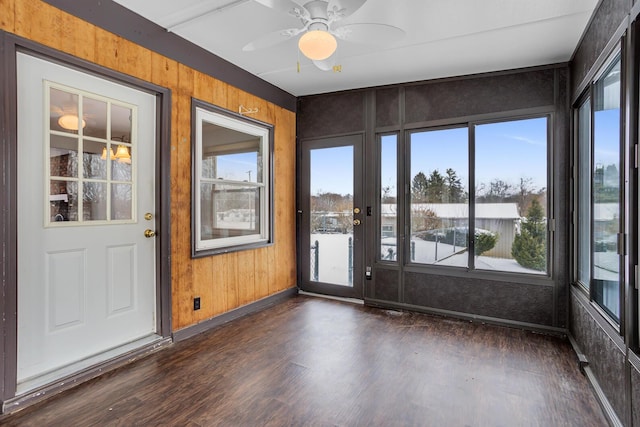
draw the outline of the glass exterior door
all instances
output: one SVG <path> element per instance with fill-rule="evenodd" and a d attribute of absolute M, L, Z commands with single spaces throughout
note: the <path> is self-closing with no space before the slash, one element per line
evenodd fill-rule
<path fill-rule="evenodd" d="M 339 296 L 362 298 L 362 270 L 361 266 L 362 238 L 366 210 L 362 205 L 362 195 L 360 178 L 362 169 L 361 136 L 357 136 L 343 137 L 303 142 L 301 150 L 301 187 L 299 211 L 300 219 L 300 267 L 301 274 L 300 283 L 303 290 Z"/>

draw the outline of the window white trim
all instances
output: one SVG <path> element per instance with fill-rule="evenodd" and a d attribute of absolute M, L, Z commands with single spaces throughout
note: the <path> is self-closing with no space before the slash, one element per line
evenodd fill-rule
<path fill-rule="evenodd" d="M 192 200 L 193 204 L 192 221 L 192 256 L 202 256 L 262 246 L 272 243 L 272 142 L 272 126 L 193 100 L 193 167 L 193 179 Z M 220 185 L 229 188 L 242 189 L 256 193 L 256 203 L 250 211 L 260 218 L 249 220 L 248 225 L 255 224 L 255 233 L 249 232 L 244 229 L 235 229 L 231 227 L 211 227 L 223 234 L 227 231 L 228 236 L 204 236 L 202 186 L 208 184 L 213 187 Z M 249 180 L 242 180 L 237 177 L 215 177 L 205 176 L 203 164 L 203 155 L 212 152 L 219 156 L 252 152 L 257 151 L 255 170 L 258 175 L 252 178 L 249 174 Z M 219 141 L 214 149 L 204 150 L 203 124 L 210 124 L 246 135 L 252 140 L 257 139 L 258 143 L 257 150 L 255 144 L 246 140 L 234 141 Z"/>

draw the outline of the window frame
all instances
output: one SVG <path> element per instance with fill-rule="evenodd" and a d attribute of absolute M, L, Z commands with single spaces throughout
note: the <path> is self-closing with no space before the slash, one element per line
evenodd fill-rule
<path fill-rule="evenodd" d="M 222 108 L 197 99 L 192 97 L 191 120 L 192 124 L 191 145 L 191 217 L 192 257 L 196 258 L 269 246 L 274 243 L 273 193 L 274 185 L 274 126 L 252 118 Z M 259 232 L 254 234 L 215 238 L 216 239 L 203 239 L 201 235 L 201 184 L 207 181 L 202 178 L 202 127 L 203 122 L 209 123 L 259 138 L 262 167 L 262 183 L 246 183 L 259 190 L 259 204 L 257 208 L 259 212 Z M 236 181 L 228 180 L 229 185 L 240 184 Z"/>
<path fill-rule="evenodd" d="M 624 89 L 625 75 L 624 50 L 620 42 L 607 56 L 589 82 L 583 92 L 572 107 L 574 123 L 574 137 L 572 141 L 574 169 L 573 175 L 574 183 L 573 214 L 575 218 L 579 215 L 580 177 L 577 170 L 580 157 L 580 143 L 578 129 L 579 110 L 585 103 L 589 101 L 589 146 L 590 180 L 589 184 L 590 192 L 589 204 L 590 208 L 589 236 L 590 266 L 590 282 L 586 284 L 579 280 L 578 273 L 580 267 L 577 249 L 580 243 L 580 234 L 577 221 L 574 221 L 573 230 L 574 235 L 573 244 L 573 260 L 574 264 L 572 282 L 583 292 L 588 296 L 591 305 L 603 318 L 610 325 L 622 335 L 625 316 L 624 290 L 626 285 L 625 280 L 627 266 L 625 260 L 626 247 L 620 252 L 620 246 L 625 244 L 625 237 L 620 242 L 620 235 L 628 237 L 629 233 L 625 226 L 627 210 L 630 201 L 624 184 L 625 178 L 625 171 L 628 166 L 624 153 L 628 149 L 625 137 L 625 96 Z M 593 258 L 594 244 L 594 189 L 593 185 L 594 149 L 595 106 L 596 86 L 609 71 L 611 67 L 616 61 L 620 61 L 620 86 L 619 161 L 619 183 L 620 187 L 618 229 L 618 259 L 619 317 L 617 321 L 609 312 L 609 308 L 602 307 L 595 298 L 595 290 L 593 285 L 594 275 L 594 262 Z"/>
<path fill-rule="evenodd" d="M 466 267 L 425 264 L 412 262 L 410 257 L 406 257 L 405 265 L 413 270 L 438 272 L 438 274 L 457 275 L 461 272 L 466 272 L 476 277 L 509 280 L 513 278 L 524 279 L 528 283 L 539 283 L 548 284 L 554 277 L 555 222 L 553 182 L 554 178 L 553 160 L 554 140 L 553 126 L 554 120 L 554 112 L 547 110 L 526 112 L 522 114 L 502 114 L 443 125 L 420 127 L 405 130 L 406 149 L 404 161 L 406 165 L 411 165 L 410 144 L 410 134 L 425 131 L 459 128 L 468 128 L 468 161 L 469 189 L 475 188 L 476 182 L 475 170 L 476 144 L 475 127 L 481 125 L 542 118 L 546 118 L 546 182 L 547 198 L 545 207 L 547 214 L 547 270 L 542 274 L 528 273 L 500 270 L 476 269 L 474 263 L 475 240 L 473 235 L 469 235 L 469 259 Z M 475 229 L 475 213 L 476 199 L 475 191 L 469 191 L 469 212 L 468 225 L 470 229 Z M 405 234 L 409 236 L 409 229 L 411 220 L 408 208 L 405 213 Z M 412 182 L 408 166 L 404 179 L 405 187 L 410 188 Z M 409 253 L 410 249 L 408 241 L 404 248 L 405 253 Z M 405 200 L 404 205 L 408 206 L 409 201 Z"/>
<path fill-rule="evenodd" d="M 99 95 L 52 81 L 44 80 L 43 85 L 46 112 L 43 127 L 45 134 L 43 150 L 47 163 L 44 167 L 44 188 L 50 189 L 51 183 L 55 181 L 73 183 L 77 186 L 77 211 L 75 220 L 65 219 L 58 221 L 52 220 L 50 214 L 51 204 L 58 200 L 54 194 L 44 194 L 43 228 L 59 228 L 106 225 L 137 224 L 138 186 L 138 111 L 137 106 L 120 100 Z M 104 137 L 98 137 L 85 134 L 84 126 L 76 130 L 57 130 L 51 128 L 51 90 L 61 91 L 78 97 L 75 114 L 79 117 L 84 116 L 83 109 L 84 100 L 88 99 L 105 103 L 106 109 L 105 116 L 106 120 Z M 51 142 L 54 137 L 62 138 L 75 139 L 77 143 L 77 176 L 60 176 L 52 175 L 50 163 L 51 155 Z M 85 176 L 84 169 L 85 164 L 84 155 L 89 152 L 84 149 L 87 143 L 104 144 L 105 148 L 112 154 L 105 162 L 105 174 L 104 178 Z M 85 201 L 86 187 L 91 183 L 105 185 L 105 219 L 85 219 L 83 212 Z M 130 218 L 121 219 L 113 218 L 112 206 L 113 198 L 113 185 L 131 185 Z M 111 110 L 113 106 L 130 109 L 130 141 L 118 141 L 112 134 L 112 123 Z M 130 180 L 117 180 L 112 177 L 112 164 L 116 159 L 113 154 L 120 145 L 127 148 L 129 152 L 129 164 L 131 165 Z"/>

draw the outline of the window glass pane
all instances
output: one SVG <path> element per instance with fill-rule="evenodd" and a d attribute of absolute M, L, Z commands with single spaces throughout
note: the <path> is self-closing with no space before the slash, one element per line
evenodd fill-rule
<path fill-rule="evenodd" d="M 50 87 L 50 129 L 54 131 L 77 134 L 80 126 L 79 111 L 79 95 Z M 87 124 L 83 120 L 82 124 Z"/>
<path fill-rule="evenodd" d="M 77 177 L 78 173 L 78 138 L 71 138 L 52 134 L 50 137 L 50 176 L 55 177 Z"/>
<path fill-rule="evenodd" d="M 259 165 L 262 163 L 262 155 L 260 149 L 260 138 L 209 123 L 203 121 L 202 138 L 202 178 L 208 178 L 247 182 L 263 183 L 262 171 Z"/>
<path fill-rule="evenodd" d="M 105 101 L 101 101 L 83 96 L 83 115 L 86 125 L 83 130 L 84 136 L 106 139 L 107 135 L 107 104 Z"/>
<path fill-rule="evenodd" d="M 107 151 L 106 144 L 93 141 L 85 140 L 83 146 L 83 173 L 85 178 L 96 179 L 107 179 Z"/>
<path fill-rule="evenodd" d="M 578 112 L 578 208 L 577 216 L 578 228 L 578 240 L 577 244 L 578 262 L 578 278 L 579 282 L 588 287 L 590 285 L 591 273 L 591 105 L 590 100 L 586 100 L 580 108 Z"/>
<path fill-rule="evenodd" d="M 547 128 L 547 118 L 538 118 L 480 125 L 476 126 L 475 139 L 476 204 L 475 209 L 475 269 L 525 273 L 544 274 L 547 270 Z"/>
<path fill-rule="evenodd" d="M 387 261 L 397 261 L 397 235 L 398 221 L 397 214 L 398 210 L 397 199 L 397 135 L 386 135 L 381 137 L 380 148 L 380 159 L 381 167 L 380 171 L 381 205 L 380 211 L 381 237 L 380 247 L 381 259 Z"/>
<path fill-rule="evenodd" d="M 49 198 L 50 202 L 50 222 L 74 221 L 78 221 L 78 199 L 77 182 L 58 180 L 50 180 L 50 194 Z"/>
<path fill-rule="evenodd" d="M 618 59 L 596 83 L 594 88 L 593 159 L 592 181 L 593 215 L 593 244 L 592 253 L 594 266 L 593 270 L 592 297 L 603 309 L 617 321 L 619 320 L 620 279 L 619 275 L 620 258 L 617 252 L 617 236 L 620 231 L 620 208 L 621 204 L 620 191 L 620 143 L 620 62 Z"/>
<path fill-rule="evenodd" d="M 466 267 L 468 263 L 467 247 L 469 226 L 468 221 L 468 128 L 463 128 L 411 133 L 410 137 L 411 161 L 411 191 L 410 218 L 411 226 L 410 261 L 418 263 Z"/>
<path fill-rule="evenodd" d="M 345 286 L 353 286 L 353 213 L 354 175 L 354 146 L 344 146 L 310 150 L 310 192 L 311 196 L 310 217 L 311 266 L 310 271 L 311 280 Z"/>
<path fill-rule="evenodd" d="M 111 220 L 131 220 L 133 217 L 133 206 L 132 202 L 133 198 L 133 194 L 132 185 L 128 184 L 112 184 L 111 191 Z"/>
<path fill-rule="evenodd" d="M 111 161 L 111 179 L 115 181 L 132 181 L 132 157 L 130 151 L 131 147 L 122 144 L 117 146 Z"/>
<path fill-rule="evenodd" d="M 253 186 L 247 186 L 213 183 L 207 182 L 201 184 L 200 196 L 201 200 L 201 239 L 216 239 L 228 237 L 260 234 L 260 189 Z"/>
<path fill-rule="evenodd" d="M 111 107 L 111 139 L 118 142 L 131 143 L 132 141 L 131 136 L 132 130 L 132 112 L 131 108 L 121 106 L 112 104 Z"/>
<path fill-rule="evenodd" d="M 84 182 L 83 187 L 83 220 L 86 221 L 107 220 L 107 193 L 106 195 L 107 184 L 102 182 Z"/>

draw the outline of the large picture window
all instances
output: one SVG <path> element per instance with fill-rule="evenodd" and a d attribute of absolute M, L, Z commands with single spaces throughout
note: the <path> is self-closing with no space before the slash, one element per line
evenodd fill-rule
<path fill-rule="evenodd" d="M 548 175 L 548 116 L 486 123 L 471 123 L 464 127 L 409 132 L 410 156 L 410 200 L 409 218 L 411 233 L 410 251 L 412 263 L 524 274 L 549 275 L 549 237 L 547 189 Z"/>
<path fill-rule="evenodd" d="M 194 131 L 193 156 L 194 174 L 193 255 L 198 256 L 260 246 L 270 243 L 272 233 L 271 206 L 271 176 L 272 130 L 270 126 L 207 104 L 193 100 Z"/>

